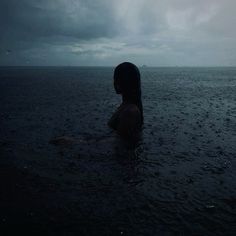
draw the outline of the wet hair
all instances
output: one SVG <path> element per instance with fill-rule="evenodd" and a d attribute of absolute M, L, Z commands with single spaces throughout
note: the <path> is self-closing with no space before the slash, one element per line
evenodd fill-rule
<path fill-rule="evenodd" d="M 122 95 L 125 99 L 127 101 L 136 105 L 139 109 L 141 113 L 141 120 L 143 125 L 143 109 L 141 97 L 141 78 L 139 70 L 137 66 L 129 62 L 125 62 L 120 64 L 115 68 L 114 73 L 114 86 L 117 93 Z"/>

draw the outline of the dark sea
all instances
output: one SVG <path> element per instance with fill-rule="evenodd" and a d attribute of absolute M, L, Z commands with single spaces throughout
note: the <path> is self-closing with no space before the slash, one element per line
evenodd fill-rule
<path fill-rule="evenodd" d="M 113 67 L 0 67 L 0 156 L 1 178 L 3 196 L 8 196 L 1 200 L 0 227 L 6 229 L 16 226 L 41 230 L 57 235 L 210 235 L 236 235 L 236 67 L 200 68 L 169 67 L 157 68 L 141 67 L 142 95 L 144 111 L 144 125 L 141 138 L 135 149 L 127 149 L 120 137 L 107 126 L 107 121 L 121 102 L 121 97 L 115 93 L 113 86 Z M 49 142 L 54 138 L 62 136 L 70 137 L 76 140 L 74 144 L 54 145 Z M 12 176 L 16 176 L 11 183 Z"/>

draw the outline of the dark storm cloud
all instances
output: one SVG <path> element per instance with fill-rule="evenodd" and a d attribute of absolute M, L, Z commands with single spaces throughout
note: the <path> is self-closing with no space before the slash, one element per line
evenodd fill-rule
<path fill-rule="evenodd" d="M 28 46 L 23 42 L 28 42 L 30 47 L 31 43 L 40 42 L 47 42 L 64 41 L 65 37 L 74 39 L 72 40 L 88 39 L 100 37 L 108 37 L 115 33 L 112 26 L 111 28 L 112 20 L 112 15 L 109 15 L 109 11 L 106 10 L 107 6 L 104 4 L 96 4 L 91 1 L 74 1 L 70 0 L 64 1 L 51 1 L 43 0 L 39 1 L 29 0 L 1 0 L 0 5 L 0 27 L 2 32 L 1 41 L 1 45 L 15 46 L 20 48 Z"/>
<path fill-rule="evenodd" d="M 116 28 L 112 26 L 115 24 L 112 13 L 111 6 L 105 1 L 100 2 L 89 0 L 59 0 L 55 1 L 41 0 L 0 0 L 0 27 L 1 31 L 0 44 L 0 64 L 19 64 L 29 62 L 42 64 L 42 62 L 51 64 L 52 59 L 55 64 L 63 59 L 56 59 L 58 52 L 62 53 L 58 57 L 66 56 L 65 61 L 70 61 L 68 53 L 64 51 L 65 47 L 81 41 L 94 40 L 102 37 L 109 38 L 116 34 Z"/>
<path fill-rule="evenodd" d="M 114 65 L 121 61 L 130 60 L 138 64 L 161 65 L 236 65 L 236 34 L 234 28 L 236 20 L 235 10 L 236 4 L 235 0 L 168 0 L 164 1 L 160 0 L 66 0 L 0 0 L 0 27 L 1 31 L 0 42 L 0 65 L 23 65 L 27 64 L 36 65 Z"/>

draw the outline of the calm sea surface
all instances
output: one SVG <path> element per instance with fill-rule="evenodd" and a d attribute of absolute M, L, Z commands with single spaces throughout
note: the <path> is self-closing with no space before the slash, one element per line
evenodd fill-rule
<path fill-rule="evenodd" d="M 100 230 L 108 235 L 114 234 L 135 235 L 235 235 L 236 229 L 236 68 L 140 68 L 142 77 L 142 93 L 145 123 L 140 142 L 135 150 L 127 150 L 118 136 L 107 127 L 107 121 L 122 100 L 113 90 L 113 68 L 105 67 L 0 67 L 0 135 L 1 161 L 10 161 L 20 168 L 26 168 L 32 173 L 56 182 L 59 190 L 51 197 L 59 200 L 71 211 L 74 218 L 80 220 L 83 216 L 85 232 L 92 233 Z M 75 138 L 77 143 L 68 147 L 60 147 L 48 144 L 52 138 L 66 135 Z"/>

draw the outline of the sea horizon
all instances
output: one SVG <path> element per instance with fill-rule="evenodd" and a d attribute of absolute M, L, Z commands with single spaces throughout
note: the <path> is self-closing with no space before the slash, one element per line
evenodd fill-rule
<path fill-rule="evenodd" d="M 20 68 L 40 67 L 40 68 L 44 67 L 48 68 L 47 67 L 71 67 L 82 68 L 80 67 L 89 68 L 99 67 L 104 68 L 112 68 L 117 66 L 115 65 L 0 65 L 0 68 Z M 221 65 L 211 66 L 190 66 L 185 65 L 183 66 L 159 66 L 137 65 L 137 67 L 142 68 L 236 68 L 236 65 L 232 66 L 219 66 Z"/>

